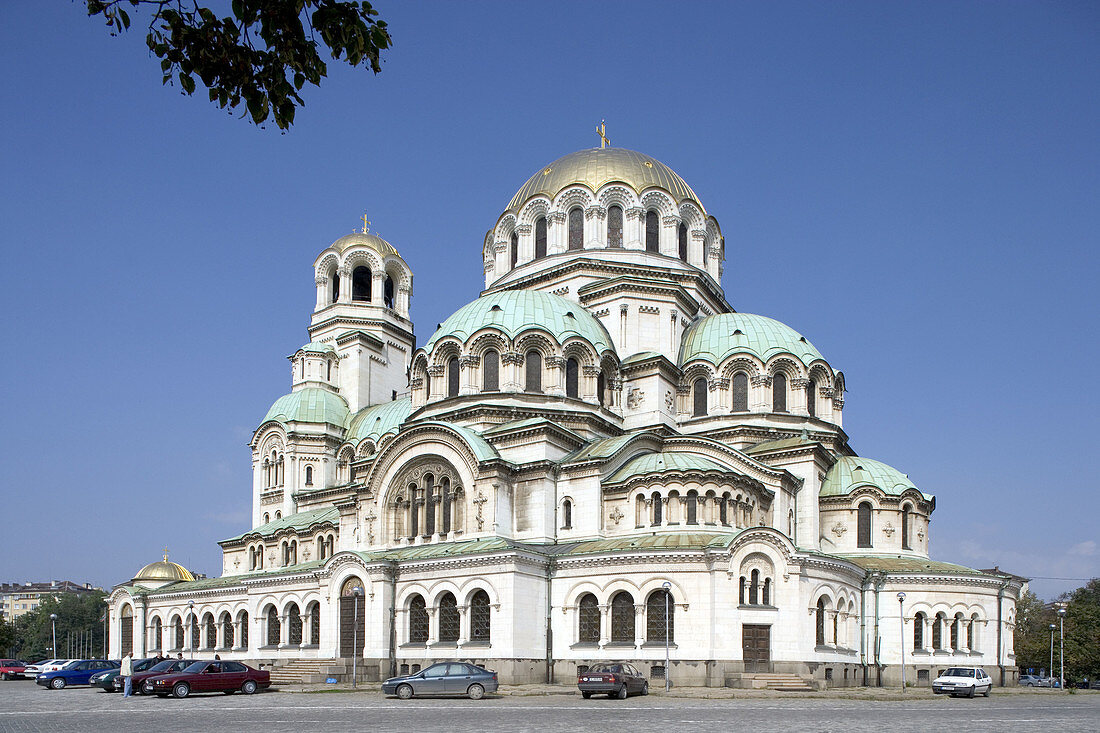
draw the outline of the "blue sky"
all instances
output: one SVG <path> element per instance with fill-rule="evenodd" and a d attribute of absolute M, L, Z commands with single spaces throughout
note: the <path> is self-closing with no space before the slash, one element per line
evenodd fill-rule
<path fill-rule="evenodd" d="M 113 586 L 170 547 L 172 558 L 200 572 L 220 573 L 219 540 L 248 527 L 250 492 L 248 439 L 271 402 L 290 389 L 286 356 L 302 344 L 314 297 L 311 264 L 320 249 L 354 228 L 363 212 L 414 268 L 413 314 L 419 341 L 481 289 L 481 240 L 526 177 L 558 156 L 599 143 L 592 126 L 606 117 L 611 143 L 652 154 L 683 175 L 724 229 L 727 257 L 723 286 L 734 308 L 780 319 L 806 335 L 847 379 L 845 426 L 858 453 L 895 465 L 938 499 L 931 535 L 934 558 L 1031 575 L 1039 595 L 1052 596 L 1100 573 L 1095 435 L 1096 294 L 1100 221 L 1100 5 L 1085 2 L 911 3 L 376 3 L 396 39 L 379 76 L 332 65 L 323 87 L 309 90 L 292 131 L 262 130 L 162 83 L 139 29 L 115 39 L 77 3 L 18 0 L 0 6 L 0 62 L 5 69 L 0 190 L 4 421 L 0 422 L 4 550 L 0 555 L 0 581 L 69 579 Z"/>

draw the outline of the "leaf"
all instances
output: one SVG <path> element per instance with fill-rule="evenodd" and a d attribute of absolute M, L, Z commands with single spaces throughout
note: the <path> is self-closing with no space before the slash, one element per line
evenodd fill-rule
<path fill-rule="evenodd" d="M 180 71 L 179 76 L 179 80 L 184 91 L 189 95 L 193 93 L 195 88 L 195 83 L 192 77 Z"/>

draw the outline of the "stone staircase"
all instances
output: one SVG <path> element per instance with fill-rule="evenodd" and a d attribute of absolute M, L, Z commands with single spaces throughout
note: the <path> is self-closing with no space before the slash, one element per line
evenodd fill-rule
<path fill-rule="evenodd" d="M 815 687 L 796 674 L 774 673 L 757 673 L 752 675 L 752 687 L 758 689 L 766 689 L 791 692 L 815 692 Z"/>
<path fill-rule="evenodd" d="M 339 672 L 343 673 L 343 666 L 333 660 L 317 660 L 302 659 L 291 661 L 285 664 L 270 668 L 271 683 L 273 686 L 293 684 L 307 684 L 322 683 L 335 671 L 334 667 L 339 667 Z"/>

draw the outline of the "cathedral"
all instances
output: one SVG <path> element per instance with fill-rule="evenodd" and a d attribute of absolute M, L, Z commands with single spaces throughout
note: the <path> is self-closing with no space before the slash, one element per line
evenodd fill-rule
<path fill-rule="evenodd" d="M 688 184 L 663 162 L 601 141 L 601 147 L 572 153 L 535 170 L 499 215 L 481 244 L 485 288 L 418 346 L 411 319 L 414 273 L 396 247 L 364 229 L 324 246 L 312 263 L 316 299 L 306 343 L 289 357 L 290 391 L 273 402 L 252 435 L 251 527 L 224 541 L 221 577 L 202 578 L 166 558 L 143 568 L 110 594 L 110 653 L 219 655 L 274 667 L 305 666 L 324 676 L 351 676 L 373 681 L 443 660 L 473 661 L 499 672 L 502 683 L 571 682 L 595 661 L 627 660 L 660 684 L 760 687 L 782 678 L 822 687 L 910 683 L 925 686 L 947 665 L 983 666 L 999 685 L 1015 680 L 1014 609 L 1026 581 L 1018 576 L 930 560 L 930 526 L 937 499 L 899 469 L 856 453 L 843 426 L 845 375 L 797 330 L 772 318 L 734 310 L 721 289 L 727 247 L 718 222 Z"/>

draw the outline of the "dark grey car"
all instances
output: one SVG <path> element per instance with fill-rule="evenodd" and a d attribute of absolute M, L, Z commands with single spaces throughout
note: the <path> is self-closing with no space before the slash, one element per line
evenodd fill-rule
<path fill-rule="evenodd" d="M 416 673 L 387 679 L 382 685 L 383 694 L 396 696 L 402 699 L 408 699 L 416 695 L 455 695 L 466 696 L 472 699 L 481 699 L 486 692 L 495 692 L 498 688 L 497 673 L 472 664 L 455 662 L 446 662 L 432 665 Z"/>

